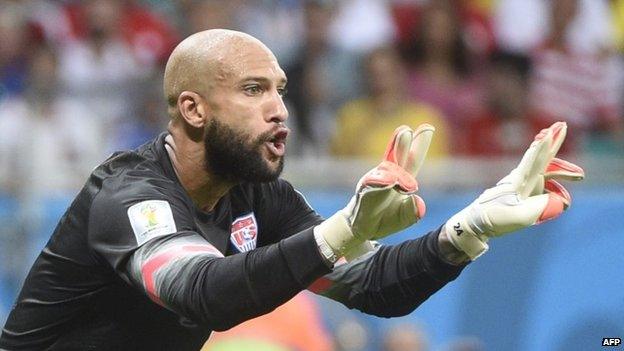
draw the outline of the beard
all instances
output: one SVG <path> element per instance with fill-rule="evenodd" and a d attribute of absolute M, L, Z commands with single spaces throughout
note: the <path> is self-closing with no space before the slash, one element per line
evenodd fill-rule
<path fill-rule="evenodd" d="M 234 130 L 227 125 L 212 118 L 204 134 L 206 161 L 205 167 L 206 171 L 227 181 L 236 182 L 268 182 L 276 180 L 282 172 L 284 164 L 284 158 L 279 156 L 277 167 L 273 170 L 263 156 L 262 149 L 265 143 L 271 140 L 273 134 L 271 130 L 261 134 L 253 140 L 245 133 Z"/>

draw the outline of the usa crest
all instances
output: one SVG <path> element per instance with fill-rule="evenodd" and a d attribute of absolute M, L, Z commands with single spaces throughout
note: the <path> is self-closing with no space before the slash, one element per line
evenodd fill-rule
<path fill-rule="evenodd" d="M 256 248 L 258 229 L 257 223 L 253 211 L 252 213 L 236 218 L 231 225 L 231 235 L 230 240 L 239 252 L 246 252 Z"/>

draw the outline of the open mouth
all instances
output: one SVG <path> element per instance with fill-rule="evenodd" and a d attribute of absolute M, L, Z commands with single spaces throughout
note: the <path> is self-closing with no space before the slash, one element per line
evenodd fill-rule
<path fill-rule="evenodd" d="M 288 135 L 288 129 L 281 129 L 274 133 L 271 139 L 265 143 L 267 146 L 271 154 L 278 157 L 282 157 L 285 153 L 286 144 L 286 140 Z"/>

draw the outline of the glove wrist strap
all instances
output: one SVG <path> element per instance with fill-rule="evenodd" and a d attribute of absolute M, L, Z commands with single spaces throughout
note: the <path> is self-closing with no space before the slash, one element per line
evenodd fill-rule
<path fill-rule="evenodd" d="M 320 233 L 316 232 L 314 232 L 315 241 L 316 241 L 318 247 L 321 254 L 325 259 L 328 262 L 332 265 L 338 260 L 338 256 L 335 254 L 333 250 L 326 241 L 324 237 Z"/>
<path fill-rule="evenodd" d="M 488 251 L 489 247 L 487 243 L 469 229 L 467 225 L 461 221 L 454 218 L 451 218 L 445 225 L 446 234 L 452 244 L 459 250 L 465 253 L 473 261 Z"/>
<path fill-rule="evenodd" d="M 339 212 L 338 212 L 314 228 L 315 235 L 321 235 L 324 240 L 337 257 L 342 257 L 347 252 L 356 244 L 356 240 L 352 232 L 352 230 L 346 218 Z"/>

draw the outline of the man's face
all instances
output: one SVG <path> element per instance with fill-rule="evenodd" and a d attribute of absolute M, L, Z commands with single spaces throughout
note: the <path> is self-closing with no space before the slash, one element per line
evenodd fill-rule
<path fill-rule="evenodd" d="M 289 131 L 283 124 L 289 116 L 281 97 L 285 91 L 286 78 L 273 55 L 266 49 L 253 43 L 233 48 L 216 70 L 214 83 L 206 97 L 209 119 L 204 133 L 207 171 L 230 181 L 266 182 L 276 179 L 283 169 L 286 139 Z"/>

